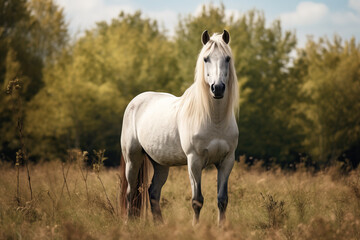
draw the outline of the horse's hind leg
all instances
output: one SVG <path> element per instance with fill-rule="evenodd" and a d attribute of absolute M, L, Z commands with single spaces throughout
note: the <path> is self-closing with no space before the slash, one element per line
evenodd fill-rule
<path fill-rule="evenodd" d="M 135 201 L 138 196 L 136 196 L 138 191 L 137 189 L 138 183 L 137 184 L 138 179 L 139 171 L 144 160 L 144 154 L 142 151 L 141 147 L 137 148 L 133 148 L 128 150 L 130 151 L 124 151 L 123 149 L 124 159 L 126 164 L 125 173 L 126 178 L 128 182 L 128 186 L 126 195 L 127 203 L 127 213 L 128 217 L 139 217 L 140 215 L 140 208 L 134 203 L 138 201 Z"/>
<path fill-rule="evenodd" d="M 152 163 L 154 169 L 154 173 L 151 184 L 149 190 L 150 201 L 152 214 L 153 214 L 154 221 L 157 221 L 162 222 L 162 216 L 159 201 L 160 203 L 161 190 L 167 179 L 169 171 L 169 167 L 158 164 L 149 157 Z"/>

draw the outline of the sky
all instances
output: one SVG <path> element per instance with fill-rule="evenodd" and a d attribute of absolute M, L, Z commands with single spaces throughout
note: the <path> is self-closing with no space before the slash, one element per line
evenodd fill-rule
<path fill-rule="evenodd" d="M 315 1 L 287 0 L 229 0 L 215 1 L 193 0 L 178 0 L 174 1 L 166 0 L 64 0 L 55 0 L 60 6 L 64 8 L 66 20 L 69 24 L 71 34 L 75 36 L 79 35 L 87 29 L 94 27 L 96 22 L 101 21 L 105 21 L 110 22 L 112 18 L 116 18 L 121 11 L 132 13 L 139 10 L 147 17 L 158 20 L 159 24 L 167 29 L 169 37 L 174 36 L 174 31 L 180 16 L 194 15 L 199 14 L 203 5 L 210 3 L 217 5 L 224 4 L 227 16 L 233 14 L 236 18 L 250 10 L 255 9 L 262 10 L 265 15 L 268 26 L 275 20 L 280 19 L 284 30 L 288 30 L 295 31 L 298 41 L 298 47 L 304 47 L 308 36 L 312 36 L 315 39 L 326 36 L 332 40 L 334 34 L 340 35 L 344 39 L 349 39 L 354 36 L 359 42 L 360 38 L 360 0 L 323 0 Z"/>

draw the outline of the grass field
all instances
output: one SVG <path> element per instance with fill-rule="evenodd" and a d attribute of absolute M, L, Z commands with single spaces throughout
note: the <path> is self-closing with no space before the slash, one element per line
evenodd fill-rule
<path fill-rule="evenodd" d="M 354 171 L 344 177 L 335 167 L 315 174 L 300 170 L 295 173 L 284 172 L 280 170 L 264 171 L 257 167 L 249 169 L 240 163 L 236 163 L 229 181 L 229 203 L 227 211 L 227 223 L 221 229 L 217 225 L 216 180 L 216 169 L 207 169 L 203 171 L 202 184 L 204 203 L 200 218 L 200 224 L 195 227 L 191 225 L 192 216 L 190 184 L 186 167 L 171 167 L 168 180 L 163 189 L 161 204 L 165 223 L 161 225 L 154 225 L 150 212 L 146 219 L 126 223 L 119 212 L 119 169 L 102 169 L 98 175 L 89 168 L 85 185 L 86 170 L 75 163 L 65 164 L 54 161 L 30 166 L 33 200 L 31 200 L 25 168 L 19 168 L 19 193 L 17 193 L 17 168 L 3 163 L 0 167 L 0 239 L 360 239 L 360 170 Z"/>

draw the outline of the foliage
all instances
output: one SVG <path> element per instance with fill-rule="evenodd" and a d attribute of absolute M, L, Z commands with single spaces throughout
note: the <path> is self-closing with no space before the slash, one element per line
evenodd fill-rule
<path fill-rule="evenodd" d="M 24 103 L 23 115 L 26 116 L 27 104 L 39 91 L 43 86 L 43 67 L 52 59 L 56 58 L 58 51 L 68 44 L 67 37 L 67 30 L 62 11 L 52 0 L 45 0 L 41 2 L 35 0 L 31 1 L 17 0 L 10 1 L 2 0 L 0 3 L 0 9 L 1 13 L 0 22 L 0 86 L 2 86 L 2 90 L 0 94 L 0 112 L 1 116 L 0 123 L 0 132 L 1 136 L 0 143 L 1 159 L 8 159 L 11 155 L 13 158 L 19 145 L 19 141 L 16 136 L 16 117 L 12 108 L 17 107 L 12 105 L 9 98 L 5 94 L 5 90 L 10 81 L 16 78 L 20 78 L 22 82 L 22 87 L 19 94 Z M 42 6 L 52 11 L 41 10 Z"/>
<path fill-rule="evenodd" d="M 28 8 L 30 12 L 31 16 L 31 26 L 30 31 L 31 37 L 30 41 L 31 41 L 30 47 L 32 52 L 41 59 L 44 65 L 48 64 L 53 63 L 60 54 L 61 54 L 63 47 L 67 46 L 69 40 L 68 29 L 67 31 L 68 25 L 65 21 L 64 16 L 64 10 L 58 7 L 53 0 L 32 0 L 28 2 Z"/>
<path fill-rule="evenodd" d="M 118 165 L 120 155 L 119 138 L 123 112 L 128 102 L 139 93 L 146 91 L 164 91 L 180 96 L 193 81 L 195 64 L 201 46 L 200 35 L 206 28 L 211 33 L 227 30 L 231 33 L 231 46 L 240 87 L 239 142 L 236 155 L 245 155 L 250 164 L 261 158 L 268 169 L 275 164 L 291 168 L 304 159 L 311 165 L 319 165 L 338 160 L 345 162 L 352 168 L 358 165 L 360 157 L 359 86 L 360 48 L 354 39 L 344 42 L 337 36 L 332 42 L 324 38 L 316 42 L 310 38 L 305 49 L 296 49 L 296 33 L 283 30 L 279 19 L 268 25 L 263 12 L 256 10 L 248 11 L 240 16 L 228 15 L 224 5 L 218 6 L 212 4 L 204 5 L 199 14 L 180 16 L 175 35 L 170 40 L 154 20 L 145 17 L 139 12 L 129 14 L 122 12 L 109 23 L 101 22 L 70 43 L 63 10 L 52 0 L 1 0 L 0 6 L 0 84 L 4 87 L 0 97 L 0 158 L 13 162 L 20 143 L 16 133 L 16 117 L 14 113 L 19 111 L 24 118 L 24 133 L 32 160 L 65 159 L 68 150 L 89 151 L 96 149 L 107 149 L 108 165 Z M 17 93 L 24 104 L 21 110 L 5 94 L 6 85 L 18 77 L 24 83 Z"/>
<path fill-rule="evenodd" d="M 284 32 L 281 28 L 280 21 L 275 21 L 267 28 L 263 13 L 256 11 L 251 11 L 235 22 L 231 30 L 236 37 L 232 43 L 234 53 L 236 57 L 237 70 L 241 88 L 241 101 L 239 121 L 239 152 L 262 159 L 272 160 L 285 165 L 287 161 L 292 161 L 290 152 L 301 152 L 301 126 L 297 125 L 293 123 L 294 111 L 294 104 L 297 100 L 299 84 L 299 80 L 291 77 L 291 62 L 290 53 L 295 50 L 296 39 L 294 34 L 290 32 Z"/>
<path fill-rule="evenodd" d="M 55 156 L 67 149 L 76 148 L 90 150 L 96 148 L 107 148 L 112 160 L 119 159 L 119 138 L 122 115 L 126 105 L 135 95 L 147 90 L 166 90 L 172 88 L 171 77 L 176 68 L 175 59 L 172 54 L 172 44 L 168 42 L 164 35 L 158 31 L 156 23 L 148 19 L 143 19 L 140 13 L 129 15 L 121 13 L 118 19 L 114 19 L 110 25 L 104 22 L 99 23 L 95 29 L 87 31 L 85 36 L 79 39 L 71 50 L 64 51 L 56 64 L 50 66 L 44 70 L 44 80 L 47 84 L 30 103 L 27 123 L 31 130 L 30 134 L 45 144 L 33 146 L 33 153 L 48 158 Z"/>
<path fill-rule="evenodd" d="M 343 44 L 340 37 L 336 36 L 332 42 L 327 39 L 320 39 L 318 43 L 310 39 L 307 44 L 306 48 L 300 51 L 299 63 L 297 67 L 304 69 L 303 83 L 301 91 L 305 99 L 300 103 L 297 111 L 305 114 L 306 118 L 303 124 L 306 136 L 305 145 L 310 152 L 312 156 L 320 162 L 333 161 L 337 159 L 344 151 L 353 146 L 359 146 L 360 130 L 360 45 L 355 43 L 355 39 L 351 39 Z M 357 159 L 357 163 L 352 163 L 356 166 L 359 162 Z"/>

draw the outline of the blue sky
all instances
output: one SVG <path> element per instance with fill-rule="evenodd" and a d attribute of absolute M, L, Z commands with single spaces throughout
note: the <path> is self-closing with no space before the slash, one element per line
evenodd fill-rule
<path fill-rule="evenodd" d="M 80 34 L 86 29 L 93 27 L 95 22 L 104 20 L 109 22 L 113 18 L 117 16 L 121 10 L 131 13 L 141 9 L 145 16 L 155 19 L 168 30 L 169 36 L 173 35 L 175 26 L 177 25 L 179 15 L 185 16 L 188 14 L 198 14 L 203 4 L 212 3 L 219 6 L 221 2 L 225 5 L 226 13 L 238 16 L 254 8 L 264 11 L 267 22 L 269 24 L 276 19 L 280 19 L 282 23 L 283 29 L 295 31 L 299 41 L 298 46 L 303 47 L 306 42 L 307 36 L 312 36 L 316 39 L 323 36 L 327 36 L 331 38 L 336 34 L 340 35 L 343 39 L 350 39 L 353 35 L 359 42 L 360 38 L 360 0 L 330 0 L 326 1 L 276 0 L 234 0 L 212 1 L 190 0 L 179 0 L 175 1 L 157 0 L 150 1 L 142 0 L 55 0 L 59 5 L 64 7 L 66 18 L 70 25 L 70 30 L 72 34 Z"/>

